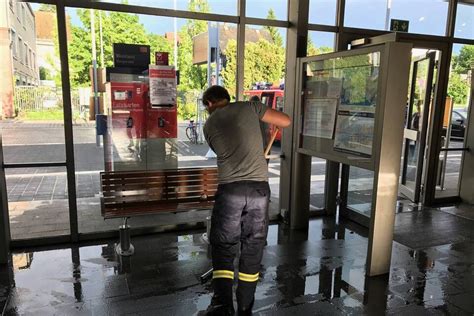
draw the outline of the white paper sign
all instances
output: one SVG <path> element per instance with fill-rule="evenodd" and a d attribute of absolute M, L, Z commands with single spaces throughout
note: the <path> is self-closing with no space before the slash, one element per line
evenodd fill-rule
<path fill-rule="evenodd" d="M 303 136 L 310 136 L 332 139 L 333 137 L 338 102 L 338 98 L 306 98 L 303 127 Z"/>
<path fill-rule="evenodd" d="M 149 68 L 150 94 L 150 100 L 152 105 L 175 105 L 177 96 L 176 87 L 176 74 L 174 66 L 150 65 Z"/>

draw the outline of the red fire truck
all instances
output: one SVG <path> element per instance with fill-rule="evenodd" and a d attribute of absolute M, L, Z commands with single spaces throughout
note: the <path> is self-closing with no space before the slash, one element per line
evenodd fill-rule
<path fill-rule="evenodd" d="M 259 97 L 260 101 L 268 107 L 279 111 L 283 111 L 284 103 L 284 90 L 278 89 L 267 89 L 265 90 L 252 90 L 244 91 L 244 98 L 248 101 L 251 97 L 255 96 Z M 271 136 L 276 127 L 270 124 L 267 134 L 267 138 Z M 276 141 L 281 141 L 281 131 L 279 131 L 276 137 Z"/>

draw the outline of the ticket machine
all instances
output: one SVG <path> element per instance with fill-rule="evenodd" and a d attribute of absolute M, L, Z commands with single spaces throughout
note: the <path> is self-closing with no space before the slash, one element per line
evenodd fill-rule
<path fill-rule="evenodd" d="M 107 68 L 107 73 L 105 112 L 107 116 L 107 131 L 104 139 L 105 171 L 119 170 L 155 170 L 177 168 L 177 113 L 176 90 L 176 75 L 173 67 L 167 66 L 143 65 L 147 62 L 139 58 L 127 57 L 127 67 L 123 67 L 118 57 L 114 62 L 120 66 Z M 136 45 L 132 45 L 134 50 L 139 53 L 144 51 L 149 55 L 149 50 L 134 49 Z M 138 65 L 134 65 L 130 60 L 139 60 Z M 122 59 L 125 54 L 118 54 Z M 118 49 L 123 49 L 123 44 Z"/>

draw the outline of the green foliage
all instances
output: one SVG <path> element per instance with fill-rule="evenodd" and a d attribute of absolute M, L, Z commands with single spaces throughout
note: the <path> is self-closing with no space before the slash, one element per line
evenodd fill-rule
<path fill-rule="evenodd" d="M 280 47 L 283 47 L 283 39 L 277 28 L 272 26 L 264 26 L 264 30 L 265 29 L 269 32 L 271 37 L 274 44 Z M 276 20 L 276 16 L 273 10 L 273 9 L 270 8 L 267 15 L 267 19 L 274 20 Z"/>
<path fill-rule="evenodd" d="M 52 109 L 45 111 L 32 111 L 20 112 L 19 117 L 22 120 L 46 121 L 63 121 L 64 117 L 62 108 L 58 108 L 56 109 Z"/>
<path fill-rule="evenodd" d="M 455 72 L 451 72 L 449 80 L 448 89 L 448 95 L 453 99 L 454 103 L 461 104 L 465 104 L 467 101 L 469 90 L 469 85 L 467 81 L 462 79 L 460 74 L 459 74 Z"/>
<path fill-rule="evenodd" d="M 197 114 L 196 111 L 196 104 L 194 103 L 187 103 L 185 104 L 179 104 L 178 107 L 178 115 L 182 120 L 186 120 L 195 119 Z"/>
<path fill-rule="evenodd" d="M 38 11 L 49 12 L 56 12 L 56 7 L 55 5 L 47 4 L 41 4 L 38 10 Z"/>
<path fill-rule="evenodd" d="M 50 71 L 46 68 L 42 66 L 40 66 L 39 69 L 39 74 L 40 80 L 51 80 L 51 76 Z"/>
<path fill-rule="evenodd" d="M 467 74 L 468 72 L 471 68 L 471 66 L 474 62 L 474 45 L 464 45 L 461 49 L 458 56 L 453 56 L 453 63 L 452 67 L 454 71 L 460 74 Z"/>
<path fill-rule="evenodd" d="M 307 56 L 311 56 L 323 54 L 333 52 L 334 50 L 334 49 L 330 47 L 324 46 L 319 47 L 319 48 L 315 46 L 310 37 L 308 37 L 307 44 Z"/>
<path fill-rule="evenodd" d="M 244 89 L 250 89 L 255 82 L 277 82 L 284 77 L 285 53 L 284 48 L 271 43 L 264 39 L 260 39 L 257 43 L 246 43 L 245 49 L 244 82 Z M 221 74 L 225 86 L 230 88 L 235 86 L 237 64 L 236 55 L 237 44 L 235 40 L 230 40 L 224 52 L 226 56 L 227 60 L 226 68 L 222 70 Z M 234 91 L 229 91 L 232 97 L 234 97 Z"/>
<path fill-rule="evenodd" d="M 99 20 L 99 14 L 102 14 L 103 47 L 104 51 L 104 64 L 107 68 L 113 65 L 113 43 L 127 43 L 151 45 L 151 60 L 154 61 L 154 51 L 163 51 L 171 53 L 173 50 L 171 44 L 162 36 L 146 32 L 145 27 L 140 23 L 138 15 L 125 13 L 116 12 L 104 13 L 99 11 L 95 11 L 94 23 L 96 32 L 97 58 L 100 59 L 100 43 Z M 91 21 L 90 10 L 83 9 L 79 9 L 77 14 L 82 23 L 82 26 L 71 26 L 71 32 L 72 40 L 69 45 L 69 57 L 71 81 L 73 87 L 90 85 L 89 68 L 92 63 L 91 42 Z M 171 63 L 173 63 L 173 56 L 170 54 Z"/>
<path fill-rule="evenodd" d="M 180 29 L 179 34 L 178 68 L 180 71 L 180 85 L 179 89 L 198 89 L 203 90 L 207 83 L 207 67 L 203 65 L 193 65 L 192 61 L 193 59 L 193 37 L 199 34 L 207 31 L 207 22 L 198 20 L 188 20 L 186 24 Z M 210 11 L 209 6 L 206 0 L 191 0 L 188 5 L 188 9 L 193 12 L 202 12 L 206 13 Z"/>

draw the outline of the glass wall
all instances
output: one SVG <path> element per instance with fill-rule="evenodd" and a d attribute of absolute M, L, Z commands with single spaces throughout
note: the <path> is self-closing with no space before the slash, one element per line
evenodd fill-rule
<path fill-rule="evenodd" d="M 177 65 L 180 81 L 177 87 L 177 137 L 163 138 L 153 136 L 151 125 L 147 123 L 143 133 L 138 133 L 140 123 L 138 119 L 130 127 L 126 124 L 119 125 L 121 117 L 112 100 L 118 88 L 128 90 L 124 85 L 133 85 L 141 81 L 148 86 L 147 66 L 143 68 L 144 76 L 141 71 L 119 84 L 114 81 L 113 75 L 99 83 L 99 112 L 108 115 L 109 128 L 107 141 L 101 135 L 99 145 L 96 140 L 94 107 L 91 94 L 84 98 L 86 102 L 83 107 L 85 113 L 81 121 L 77 122 L 74 127 L 77 195 L 80 232 L 85 233 L 106 230 L 115 230 L 120 220 L 103 220 L 100 208 L 100 172 L 115 170 L 156 170 L 193 167 L 211 167 L 216 166 L 215 154 L 210 150 L 203 137 L 202 128 L 207 115 L 201 101 L 202 92 L 210 85 L 218 84 L 226 87 L 233 96 L 235 95 L 237 28 L 235 24 L 211 22 L 197 20 L 154 17 L 153 23 L 144 15 L 99 11 L 95 10 L 94 14 L 96 37 L 97 62 L 101 73 L 101 66 L 112 67 L 114 62 L 113 51 L 113 43 L 129 43 L 150 45 L 151 63 L 155 64 L 155 52 L 168 52 L 170 65 Z M 72 89 L 79 93 L 91 91 L 92 82 L 90 72 L 92 56 L 91 27 L 91 10 L 67 8 L 67 13 L 71 18 L 72 33 L 69 39 L 69 60 Z M 193 216 L 185 213 L 159 215 L 143 218 L 135 217 L 130 220 L 132 227 L 149 226 L 184 223 L 196 221 L 204 221 L 209 211 L 196 212 Z M 77 59 L 76 55 L 85 55 L 85 59 Z M 128 116 L 133 117 L 131 112 L 123 119 L 128 122 Z M 189 128 L 192 124 L 195 128 L 195 133 Z M 262 38 L 259 33 L 255 40 Z M 148 113 L 147 122 L 152 114 Z M 100 31 L 102 24 L 102 38 Z"/>
<path fill-rule="evenodd" d="M 336 21 L 336 16 L 337 0 L 310 0 L 309 11 L 309 24 L 335 25 Z"/>
<path fill-rule="evenodd" d="M 392 19 L 405 20 L 409 21 L 409 28 L 407 32 L 434 35 L 445 35 L 448 10 L 448 1 L 421 0 L 417 1 L 401 0 L 347 0 L 345 11 L 345 26 L 359 28 L 385 30 L 390 30 L 390 23 Z"/>
<path fill-rule="evenodd" d="M 53 162 L 65 163 L 65 142 L 63 104 L 61 85 L 61 70 L 59 59 L 54 58 L 54 43 L 57 38 L 57 31 L 54 12 L 46 12 L 46 6 L 17 2 L 16 5 L 4 6 L 9 16 L 7 25 L 10 37 L 9 52 L 5 52 L 1 67 L 2 77 L 1 113 L 0 127 L 3 146 L 4 163 L 8 165 L 19 164 L 33 164 Z M 65 167 L 30 166 L 26 165 L 25 168 L 6 169 L 6 179 L 9 204 L 12 239 L 28 239 L 69 234 L 69 220 L 67 186 Z M 40 23 L 44 24 L 40 34 L 35 33 L 35 25 Z"/>
<path fill-rule="evenodd" d="M 267 19 L 282 20 L 287 20 L 288 0 L 246 0 L 246 16 L 250 17 Z"/>
<path fill-rule="evenodd" d="M 472 80 L 472 66 L 474 49 L 474 45 L 470 45 L 454 44 L 453 49 L 448 86 L 448 96 L 445 105 L 443 122 L 442 141 L 442 146 L 439 157 L 437 178 L 436 197 L 455 196 L 459 195 L 459 184 L 462 158 L 464 153 L 463 148 L 467 129 L 469 108 L 469 104 Z"/>
<path fill-rule="evenodd" d="M 348 191 L 347 200 L 347 206 L 351 209 L 369 218 L 371 214 L 372 204 L 372 196 L 373 190 L 374 172 L 369 170 L 359 168 L 351 166 L 350 168 L 349 175 Z"/>
<path fill-rule="evenodd" d="M 101 2 L 107 2 L 119 4 L 137 5 L 138 6 L 167 9 L 173 9 L 185 11 L 195 11 L 218 14 L 231 15 L 237 15 L 237 0 L 189 0 L 162 0 L 158 1 L 154 0 L 131 0 L 127 1 L 119 0 L 101 0 Z M 154 16 L 148 16 L 149 21 L 154 20 Z"/>
<path fill-rule="evenodd" d="M 12 240 L 40 238 L 65 235 L 70 234 L 68 196 L 66 171 L 64 167 L 56 167 L 44 168 L 29 168 L 7 169 L 6 174 L 9 212 L 11 233 Z"/>
<path fill-rule="evenodd" d="M 286 29 L 268 26 L 261 26 L 250 25 L 246 26 L 245 41 L 244 85 L 244 99 L 259 100 L 268 107 L 280 111 L 284 111 L 284 81 L 285 75 Z M 271 158 L 268 163 L 269 178 L 269 182 L 271 190 L 270 211 L 270 216 L 274 218 L 279 212 L 278 202 L 279 198 L 280 170 L 281 134 L 273 125 L 262 124 L 262 131 L 264 139 L 264 147 L 266 148 L 273 134 L 277 134 L 270 153 L 278 158 Z"/>
<path fill-rule="evenodd" d="M 314 31 L 308 31 L 307 56 L 311 56 L 316 55 L 333 52 L 335 44 L 335 33 L 328 32 Z"/>
<path fill-rule="evenodd" d="M 455 37 L 469 39 L 474 39 L 474 23 L 473 19 L 474 15 L 474 3 L 460 3 L 463 1 L 459 1 L 457 6 L 456 19 L 456 23 L 454 35 Z M 467 2 L 469 1 L 464 1 Z"/>

